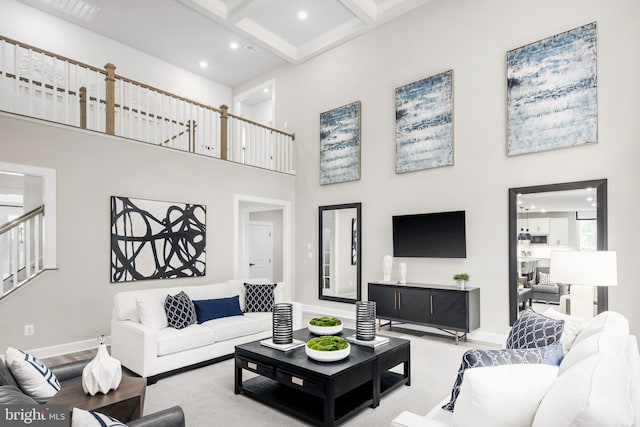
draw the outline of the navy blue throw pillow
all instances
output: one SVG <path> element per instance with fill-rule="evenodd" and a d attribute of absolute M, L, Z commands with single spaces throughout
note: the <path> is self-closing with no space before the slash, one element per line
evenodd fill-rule
<path fill-rule="evenodd" d="M 168 295 L 165 299 L 165 310 L 167 317 L 168 324 L 172 327 L 178 329 L 182 329 L 196 322 L 196 315 L 194 305 L 192 301 L 184 291 L 182 291 L 174 296 Z"/>
<path fill-rule="evenodd" d="M 528 308 L 516 321 L 513 325 L 507 338 L 506 344 L 506 348 L 515 349 L 544 347 L 560 341 L 561 336 L 564 328 L 564 320 L 553 319 L 540 314 Z"/>
<path fill-rule="evenodd" d="M 236 296 L 225 298 L 201 300 L 194 300 L 193 302 L 195 306 L 197 321 L 200 324 L 213 319 L 232 316 L 243 315 L 239 302 L 239 297 L 237 294 Z"/>
<path fill-rule="evenodd" d="M 464 375 L 465 370 L 473 368 L 517 364 L 545 364 L 558 366 L 561 362 L 564 356 L 562 345 L 558 342 L 546 347 L 526 349 L 513 349 L 483 350 L 473 349 L 465 352 L 454 384 L 452 389 L 450 401 L 441 408 L 453 412 L 456 400 L 459 394 Z"/>

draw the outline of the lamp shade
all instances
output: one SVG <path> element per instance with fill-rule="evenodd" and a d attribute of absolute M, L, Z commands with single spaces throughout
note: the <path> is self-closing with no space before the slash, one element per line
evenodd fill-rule
<path fill-rule="evenodd" d="M 556 283 L 564 283 L 573 285 L 596 286 L 617 286 L 617 265 L 616 252 L 612 251 L 552 251 L 550 261 L 550 281 Z"/>

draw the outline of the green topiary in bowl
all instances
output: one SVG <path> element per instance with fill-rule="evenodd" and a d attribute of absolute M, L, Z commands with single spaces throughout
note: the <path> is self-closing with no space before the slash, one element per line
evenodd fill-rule
<path fill-rule="evenodd" d="M 322 317 L 318 318 L 314 318 L 309 321 L 309 324 L 314 326 L 327 327 L 341 325 L 342 323 L 340 319 L 332 317 Z"/>
<path fill-rule="evenodd" d="M 344 339 L 340 337 L 336 336 L 322 336 L 311 339 L 306 343 L 307 347 L 313 350 L 320 351 L 334 351 L 346 349 L 350 344 Z"/>

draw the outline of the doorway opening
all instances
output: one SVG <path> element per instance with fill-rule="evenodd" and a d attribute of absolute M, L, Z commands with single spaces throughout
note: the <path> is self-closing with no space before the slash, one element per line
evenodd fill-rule
<path fill-rule="evenodd" d="M 234 97 L 234 113 L 252 121 L 266 125 L 270 127 L 274 127 L 275 119 L 275 80 L 271 79 L 241 93 Z"/>
<path fill-rule="evenodd" d="M 234 276 L 238 278 L 266 278 L 274 282 L 287 282 L 286 291 L 290 294 L 292 289 L 290 285 L 292 279 L 291 266 L 292 231 L 291 226 L 291 203 L 287 201 L 276 200 L 244 195 L 234 195 L 235 216 L 234 241 L 235 255 Z M 294 295 L 285 295 L 289 300 Z"/>

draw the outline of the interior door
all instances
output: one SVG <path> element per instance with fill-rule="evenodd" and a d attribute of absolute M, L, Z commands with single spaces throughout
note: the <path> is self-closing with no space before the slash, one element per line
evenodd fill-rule
<path fill-rule="evenodd" d="M 266 278 L 271 280 L 273 275 L 272 267 L 273 249 L 273 224 L 266 222 L 249 221 L 249 278 Z"/>

